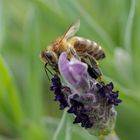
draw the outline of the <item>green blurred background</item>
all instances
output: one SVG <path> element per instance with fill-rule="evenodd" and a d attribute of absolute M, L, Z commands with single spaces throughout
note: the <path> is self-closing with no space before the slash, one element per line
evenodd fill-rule
<path fill-rule="evenodd" d="M 97 140 L 97 138 L 91 136 L 84 130 L 76 125 L 72 125 L 71 115 L 64 114 L 61 120 L 61 117 L 64 111 L 60 111 L 58 108 L 59 104 L 53 101 L 54 96 L 49 90 L 50 84 L 44 72 L 43 64 L 40 60 L 39 55 L 40 51 L 43 49 L 56 38 L 64 33 L 67 28 L 78 18 L 80 17 L 81 25 L 78 35 L 94 40 L 103 46 L 106 53 L 107 58 L 100 62 L 105 81 L 113 81 L 120 93 L 123 103 L 116 107 L 118 111 L 118 116 L 116 124 L 116 131 L 121 140 L 140 140 L 140 83 L 140 23 L 140 0 L 130 0 L 0 0 L 0 140 L 81 140 Z"/>

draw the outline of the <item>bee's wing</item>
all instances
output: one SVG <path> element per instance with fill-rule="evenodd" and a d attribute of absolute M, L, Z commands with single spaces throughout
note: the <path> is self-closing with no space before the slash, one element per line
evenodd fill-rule
<path fill-rule="evenodd" d="M 67 40 L 68 39 L 75 35 L 78 30 L 79 30 L 80 26 L 80 20 L 79 19 L 73 24 L 72 24 L 64 35 L 63 38 Z"/>

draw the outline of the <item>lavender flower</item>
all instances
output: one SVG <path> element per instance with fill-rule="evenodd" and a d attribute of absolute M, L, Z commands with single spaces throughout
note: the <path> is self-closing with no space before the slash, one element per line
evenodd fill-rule
<path fill-rule="evenodd" d="M 56 101 L 57 99 L 60 103 L 60 109 L 62 109 L 66 107 L 68 107 L 68 113 L 70 113 L 74 114 L 75 118 L 73 122 L 73 123 L 77 123 L 81 124 L 81 126 L 87 129 L 91 134 L 98 135 L 105 135 L 110 133 L 114 128 L 114 126 L 116 118 L 117 113 L 114 108 L 114 105 L 118 105 L 121 101 L 118 97 L 118 91 L 113 91 L 113 84 L 112 82 L 106 85 L 106 84 L 102 82 L 98 82 L 88 74 L 88 65 L 80 61 L 75 58 L 71 58 L 71 61 L 67 60 L 67 55 L 64 51 L 60 56 L 58 64 L 60 73 L 63 78 L 66 82 L 67 86 L 62 85 L 58 76 L 55 75 L 53 79 L 52 80 L 53 85 L 51 88 L 54 92 L 56 96 Z"/>
<path fill-rule="evenodd" d="M 62 85 L 60 79 L 57 75 L 54 75 L 53 79 L 52 77 L 52 85 L 50 89 L 52 91 L 54 91 L 55 97 L 55 99 L 53 100 L 61 102 L 60 103 L 60 108 L 61 110 L 65 108 L 66 107 L 68 107 L 68 102 L 67 101 L 68 97 L 71 93 L 70 89 L 67 87 Z"/>
<path fill-rule="evenodd" d="M 72 58 L 69 62 L 67 59 L 67 55 L 66 53 L 62 53 L 59 59 L 58 65 L 59 69 L 60 72 L 62 76 L 67 83 L 70 87 L 74 87 L 76 88 L 71 88 L 80 94 L 81 92 L 86 91 L 90 89 L 90 83 L 88 79 L 88 77 L 87 68 L 88 68 L 86 64 L 81 62 L 75 58 Z"/>
<path fill-rule="evenodd" d="M 106 98 L 106 99 L 108 103 L 109 104 L 113 104 L 117 106 L 118 104 L 122 102 L 121 99 L 118 99 L 118 91 L 114 92 L 113 90 L 112 92 L 114 85 L 113 87 L 113 83 L 111 82 L 108 84 L 106 86 L 104 82 L 100 82 L 98 83 L 97 84 L 98 88 L 99 88 L 98 92 L 105 98 Z"/>

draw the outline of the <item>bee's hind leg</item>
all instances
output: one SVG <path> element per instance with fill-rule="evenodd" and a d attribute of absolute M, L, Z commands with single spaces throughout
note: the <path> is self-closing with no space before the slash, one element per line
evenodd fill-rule
<path fill-rule="evenodd" d="M 88 72 L 91 77 L 97 79 L 99 79 L 100 82 L 102 74 L 101 71 L 98 66 L 97 60 L 92 56 L 87 53 L 83 53 L 85 54 L 81 55 L 82 57 L 88 59 L 90 62 L 91 63 L 86 65 L 88 65 Z M 83 59 L 84 61 L 82 62 L 87 62 Z"/>
<path fill-rule="evenodd" d="M 74 48 L 70 48 L 69 52 L 72 56 L 81 61 L 81 60 Z"/>

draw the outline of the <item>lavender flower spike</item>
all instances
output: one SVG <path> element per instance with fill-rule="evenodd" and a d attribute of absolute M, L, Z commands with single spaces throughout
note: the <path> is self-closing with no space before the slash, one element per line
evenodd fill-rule
<path fill-rule="evenodd" d="M 60 103 L 62 109 L 66 107 L 68 107 L 68 113 L 70 113 L 74 114 L 75 118 L 73 122 L 74 124 L 77 123 L 81 125 L 81 127 L 83 127 L 88 130 L 89 133 L 98 136 L 107 135 L 114 129 L 117 113 L 114 108 L 114 106 L 117 106 L 122 101 L 117 97 L 119 96 L 118 91 L 114 91 L 113 89 L 114 87 L 112 82 L 108 83 L 110 84 L 106 84 L 103 82 L 99 82 L 97 81 L 88 74 L 88 68 L 87 64 L 82 62 L 74 57 L 69 60 L 67 58 L 67 53 L 63 52 L 60 56 L 59 58 L 58 65 L 60 73 L 64 80 L 65 80 L 67 84 L 65 87 L 64 85 L 57 76 L 54 76 L 54 78 L 52 78 L 53 84 L 52 88 L 57 98 Z"/>
<path fill-rule="evenodd" d="M 88 76 L 87 69 L 87 65 L 84 63 L 83 63 L 75 58 L 73 56 L 70 61 L 67 59 L 67 55 L 66 52 L 63 52 L 60 56 L 58 63 L 59 69 L 59 70 L 62 76 L 70 87 L 74 87 L 75 91 L 80 94 L 82 92 L 84 92 L 90 89 L 89 74 Z"/>

